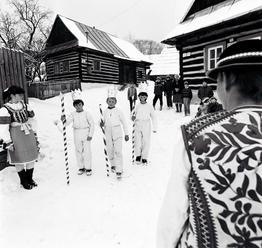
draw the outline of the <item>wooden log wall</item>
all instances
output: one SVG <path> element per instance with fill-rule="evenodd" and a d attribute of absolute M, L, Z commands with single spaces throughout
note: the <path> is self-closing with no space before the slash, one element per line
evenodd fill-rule
<path fill-rule="evenodd" d="M 25 101 L 27 101 L 27 88 L 25 76 L 24 58 L 24 54 L 20 51 L 12 50 L 4 48 L 0 48 L 0 106 L 2 106 L 3 102 L 2 95 L 4 90 L 10 86 L 12 85 L 16 85 L 25 89 Z"/>
<path fill-rule="evenodd" d="M 46 62 L 47 80 L 54 80 L 58 81 L 61 80 L 80 79 L 80 60 L 79 53 L 76 51 L 71 51 L 69 52 L 58 55 L 50 55 L 46 60 Z M 63 67 L 63 63 L 68 63 L 69 61 L 69 70 L 64 72 Z M 58 66 L 59 67 L 58 72 L 56 66 Z"/>
<path fill-rule="evenodd" d="M 95 54 L 89 52 L 89 53 L 86 52 L 81 54 L 82 68 L 81 67 L 82 73 L 82 82 L 95 83 L 118 83 L 119 81 L 119 67 L 118 60 L 115 58 L 107 57 Z M 94 68 L 94 61 L 100 61 L 101 70 L 99 71 L 95 71 Z"/>

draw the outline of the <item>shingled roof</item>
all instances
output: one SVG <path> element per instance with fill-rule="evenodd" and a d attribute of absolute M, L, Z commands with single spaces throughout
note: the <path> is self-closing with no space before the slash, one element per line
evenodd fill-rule
<path fill-rule="evenodd" d="M 135 61 L 151 63 L 149 59 L 139 51 L 137 49 L 134 45 L 126 41 L 115 36 L 98 29 L 76 21 L 60 15 L 57 15 L 56 20 L 60 19 L 65 26 L 70 32 L 78 41 L 78 46 L 84 47 L 106 53 L 114 55 L 116 57 L 128 60 Z"/>

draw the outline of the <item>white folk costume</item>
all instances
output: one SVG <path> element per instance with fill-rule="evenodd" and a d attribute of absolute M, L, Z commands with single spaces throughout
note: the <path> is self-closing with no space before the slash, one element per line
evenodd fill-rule
<path fill-rule="evenodd" d="M 6 103 L 0 110 L 0 139 L 1 137 L 8 146 L 13 145 L 14 149 L 12 150 L 8 150 L 8 162 L 11 164 L 17 165 L 21 164 L 22 165 L 36 161 L 38 156 L 38 152 L 36 140 L 32 127 L 28 120 L 34 116 L 34 112 L 30 109 L 29 105 L 26 104 L 21 101 L 17 103 Z"/>
<path fill-rule="evenodd" d="M 128 130 L 125 118 L 122 112 L 119 108 L 115 107 L 113 108 L 107 108 L 103 113 L 104 129 L 105 127 L 106 144 L 108 156 L 110 161 L 111 167 L 115 167 L 117 173 L 122 173 L 123 171 L 123 163 L 122 146 L 123 134 L 122 127 L 125 135 L 128 135 Z"/>
<path fill-rule="evenodd" d="M 151 122 L 152 120 L 153 131 L 156 131 L 157 125 L 155 113 L 153 108 L 150 104 L 146 103 L 144 104 L 138 103 L 134 111 L 135 119 L 135 153 L 136 157 L 140 155 L 142 159 L 148 159 L 148 156 L 150 147 L 151 131 L 152 133 Z"/>
<path fill-rule="evenodd" d="M 199 247 L 212 248 L 238 247 L 249 248 L 262 247 L 262 169 L 261 165 L 262 151 L 262 106 L 246 106 L 237 108 L 229 112 L 225 111 L 209 114 L 194 120 L 186 126 L 182 126 L 183 137 L 179 140 L 175 150 L 173 171 L 159 219 L 158 236 L 158 248 L 190 247 L 195 248 Z M 182 144 L 184 138 L 184 147 Z"/>
<path fill-rule="evenodd" d="M 66 125 L 70 125 L 72 123 L 74 138 L 75 150 L 77 162 L 79 169 L 86 168 L 87 170 L 91 170 L 92 166 L 91 141 L 87 141 L 87 137 L 92 137 L 94 132 L 94 122 L 92 117 L 90 113 L 84 110 L 85 111 L 79 112 L 74 111 L 70 114 L 66 120 Z"/>

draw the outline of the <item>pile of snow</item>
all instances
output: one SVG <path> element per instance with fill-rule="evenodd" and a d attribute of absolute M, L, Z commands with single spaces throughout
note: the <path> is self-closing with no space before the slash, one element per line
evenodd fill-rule
<path fill-rule="evenodd" d="M 20 188 L 18 176 L 14 167 L 9 167 L 0 172 L 0 241 L 1 247 L 10 248 L 71 248 L 75 247 L 80 248 L 84 247 L 97 248 L 103 247 L 112 248 L 142 248 L 155 247 L 155 237 L 157 218 L 170 172 L 177 126 L 184 122 L 188 122 L 190 118 L 171 110 L 156 111 L 158 122 L 158 132 L 152 135 L 150 162 L 148 166 L 132 165 L 131 150 L 131 141 L 123 143 L 124 165 L 124 172 L 126 177 L 118 182 L 112 174 L 107 179 L 103 145 L 102 133 L 98 124 L 100 119 L 99 106 L 100 102 L 106 108 L 106 102 L 107 86 L 98 87 L 83 87 L 83 98 L 85 102 L 85 108 L 90 111 L 95 121 L 95 132 L 92 142 L 93 164 L 93 175 L 89 177 L 85 175 L 77 176 L 77 171 L 72 132 L 72 127 L 67 128 L 70 175 L 70 185 L 66 186 L 66 179 L 63 142 L 62 135 L 52 121 L 60 118 L 61 111 L 59 96 L 46 100 L 41 100 L 33 98 L 29 99 L 29 103 L 35 111 L 38 124 L 38 133 L 43 159 L 35 165 L 35 180 L 39 186 L 29 191 Z M 128 121 L 130 134 L 132 129 L 129 112 L 129 103 L 127 99 L 127 89 L 117 94 L 118 101 L 117 106 L 122 109 Z M 73 110 L 71 95 L 68 92 L 65 96 L 65 104 L 67 113 Z M 149 102 L 152 102 L 153 92 L 153 85 L 149 84 Z M 197 106 L 192 106 L 193 111 L 192 117 L 195 113 Z"/>

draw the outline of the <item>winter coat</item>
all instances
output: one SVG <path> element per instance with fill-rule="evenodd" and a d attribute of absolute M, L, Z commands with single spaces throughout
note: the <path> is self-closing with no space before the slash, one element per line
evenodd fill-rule
<path fill-rule="evenodd" d="M 185 88 L 183 89 L 182 90 L 182 98 L 188 98 L 192 99 L 192 90 L 189 88 Z"/>
<path fill-rule="evenodd" d="M 206 87 L 201 86 L 198 91 L 198 98 L 202 101 L 203 98 L 207 97 L 209 98 L 213 96 L 214 94 L 212 88 L 210 86 L 206 86 Z"/>
<path fill-rule="evenodd" d="M 220 104 L 216 102 L 212 103 L 209 103 L 207 109 L 207 113 L 213 113 L 218 111 L 222 111 L 223 109 L 223 108 L 222 104 Z"/>
<path fill-rule="evenodd" d="M 164 85 L 164 91 L 167 93 L 172 93 L 172 92 L 174 89 L 174 84 L 172 79 L 169 79 L 168 81 L 167 79 Z"/>
<path fill-rule="evenodd" d="M 163 89 L 163 84 L 160 82 L 155 82 L 154 93 L 156 95 L 162 95 Z"/>
<path fill-rule="evenodd" d="M 133 97 L 134 97 L 134 100 L 137 100 L 137 89 L 134 87 L 129 87 L 128 89 L 127 96 L 128 100 Z"/>

